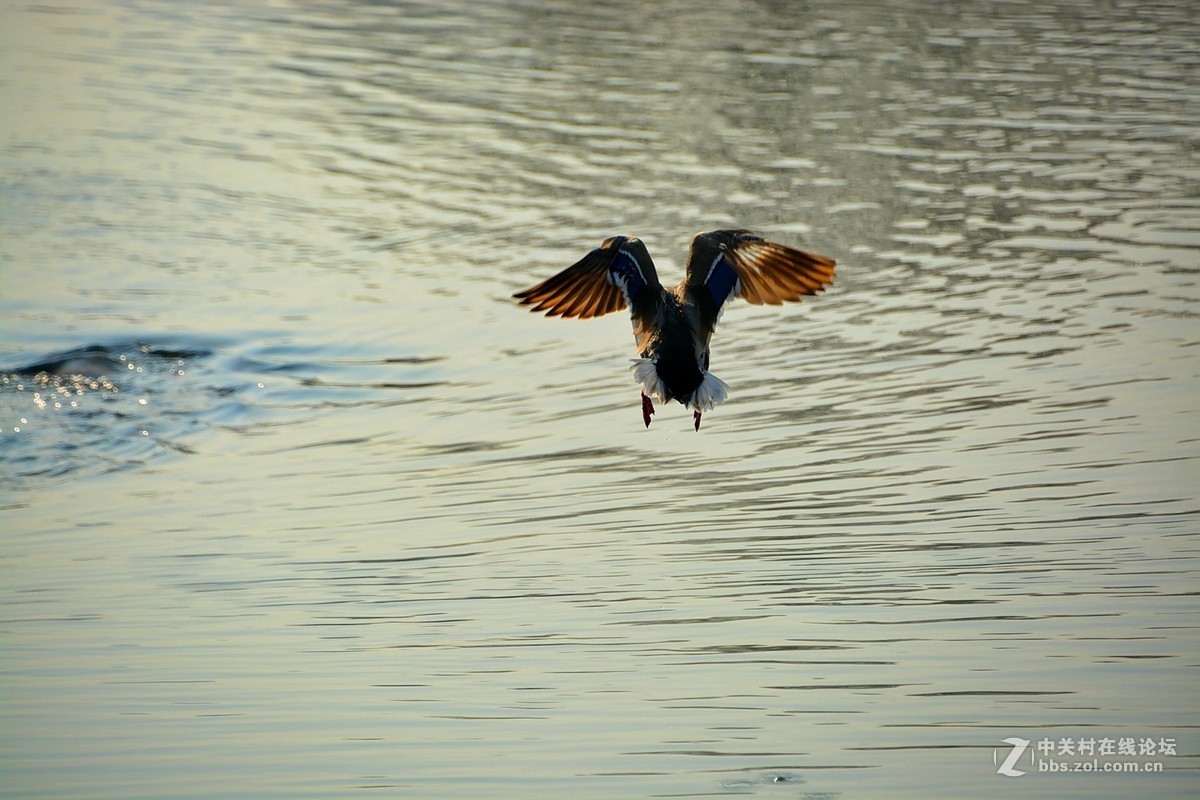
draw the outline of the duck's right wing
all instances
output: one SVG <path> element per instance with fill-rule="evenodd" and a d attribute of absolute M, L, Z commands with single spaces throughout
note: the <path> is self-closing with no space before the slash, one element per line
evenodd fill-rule
<path fill-rule="evenodd" d="M 546 316 L 589 318 L 599 316 L 630 307 L 635 317 L 645 314 L 658 302 L 661 287 L 654 265 L 644 244 L 635 237 L 614 236 L 610 238 L 576 263 L 554 276 L 530 288 L 512 295 L 523 305 L 530 305 L 533 312 L 545 312 Z"/>
<path fill-rule="evenodd" d="M 746 230 L 717 230 L 698 234 L 693 238 L 687 269 L 686 284 L 699 295 L 707 295 L 711 300 L 714 314 L 730 298 L 739 297 L 752 304 L 759 305 L 766 304 L 777 305 L 821 292 L 834 281 L 836 264 L 834 259 L 804 250 L 770 242 Z"/>

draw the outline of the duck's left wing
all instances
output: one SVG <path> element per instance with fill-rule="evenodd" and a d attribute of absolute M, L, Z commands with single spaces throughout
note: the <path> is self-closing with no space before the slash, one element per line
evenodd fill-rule
<path fill-rule="evenodd" d="M 835 275 L 835 260 L 803 250 L 767 241 L 749 231 L 739 230 L 719 230 L 695 235 L 688 260 L 686 282 L 692 291 L 710 298 L 716 311 L 731 297 L 739 297 L 752 304 L 778 305 L 785 301 L 798 301 L 804 296 L 816 294 L 832 283 Z"/>
<path fill-rule="evenodd" d="M 630 306 L 637 315 L 656 302 L 661 287 L 654 265 L 644 244 L 638 238 L 618 236 L 610 238 L 575 264 L 543 282 L 513 295 L 523 305 L 531 305 L 533 312 L 545 312 L 546 316 L 588 318 L 601 316 Z"/>

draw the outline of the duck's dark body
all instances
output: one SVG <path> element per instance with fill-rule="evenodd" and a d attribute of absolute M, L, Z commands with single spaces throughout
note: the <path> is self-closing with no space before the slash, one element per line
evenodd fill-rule
<path fill-rule="evenodd" d="M 638 341 L 638 356 L 653 362 L 664 389 L 663 401 L 677 400 L 686 406 L 702 382 L 709 363 L 707 337 L 701 337 L 698 328 L 698 316 L 693 308 L 689 310 L 686 299 L 678 298 L 674 292 L 663 289 L 654 324 L 647 326 L 644 334 Z M 704 341 L 702 350 L 697 352 L 700 340 Z"/>
<path fill-rule="evenodd" d="M 662 287 L 648 252 L 638 238 L 613 236 L 574 265 L 540 284 L 513 296 L 550 316 L 590 318 L 630 306 L 638 357 L 634 365 L 635 377 L 642 386 L 643 419 L 647 427 L 654 410 L 650 398 L 656 396 L 663 402 L 675 400 L 694 409 L 695 427 L 699 428 L 701 413 L 724 401 L 728 387 L 709 372 L 709 342 L 725 301 L 739 296 L 754 304 L 777 304 L 819 292 L 833 281 L 835 261 L 818 255 L 766 241 L 744 230 L 720 230 L 696 235 L 692 241 L 684 280 L 674 287 Z"/>

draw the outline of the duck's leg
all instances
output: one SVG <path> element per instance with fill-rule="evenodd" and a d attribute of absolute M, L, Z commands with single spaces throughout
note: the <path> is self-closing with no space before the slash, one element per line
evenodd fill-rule
<path fill-rule="evenodd" d="M 702 415 L 700 411 L 694 411 L 694 423 L 695 429 L 697 432 L 700 428 L 701 420 Z"/>
<path fill-rule="evenodd" d="M 641 395 L 643 420 L 647 429 L 651 422 L 651 417 L 655 412 L 655 411 L 650 398 L 643 392 Z"/>

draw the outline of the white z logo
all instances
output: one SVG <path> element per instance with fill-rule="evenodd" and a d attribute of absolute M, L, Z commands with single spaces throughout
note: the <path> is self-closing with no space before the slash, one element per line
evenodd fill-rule
<path fill-rule="evenodd" d="M 1013 769 L 1015 765 L 1030 743 L 1031 741 L 1013 737 L 1002 740 L 1003 742 L 1012 746 L 1012 749 L 1004 761 L 999 767 L 997 772 L 1003 775 L 1013 777 L 1024 775 L 1024 771 Z M 994 749 L 993 754 L 993 762 L 996 763 L 996 752 Z"/>

